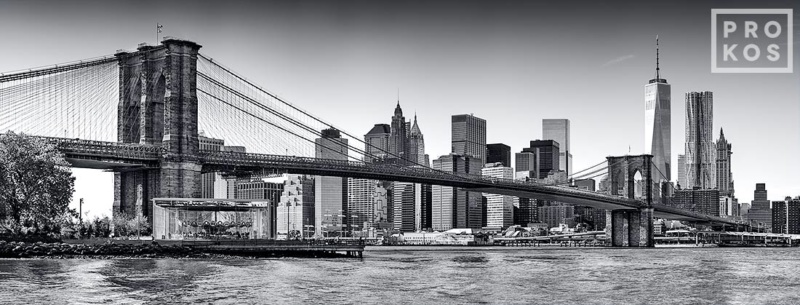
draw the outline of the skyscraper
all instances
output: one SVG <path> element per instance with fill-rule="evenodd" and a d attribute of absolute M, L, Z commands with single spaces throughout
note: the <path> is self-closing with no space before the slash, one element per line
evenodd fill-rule
<path fill-rule="evenodd" d="M 404 117 L 398 99 L 398 102 L 392 117 L 389 141 L 389 150 L 392 155 L 404 160 L 407 160 L 407 149 L 408 141 L 405 117 Z"/>
<path fill-rule="evenodd" d="M 512 225 L 514 220 L 513 212 L 514 204 L 514 200 L 513 196 L 495 194 L 487 193 L 482 194 L 486 199 L 486 226 L 492 228 L 504 229 Z M 513 180 L 513 168 L 506 166 L 499 162 L 487 164 L 482 170 L 482 177 Z"/>
<path fill-rule="evenodd" d="M 415 184 L 415 221 L 416 231 L 423 230 L 428 230 L 432 228 L 432 185 L 426 184 Z"/>
<path fill-rule="evenodd" d="M 412 165 L 420 165 L 429 166 L 429 162 L 428 157 L 425 153 L 424 137 L 421 131 L 417 121 L 417 117 L 415 113 L 413 124 L 408 135 L 408 159 Z"/>
<path fill-rule="evenodd" d="M 655 78 L 650 80 L 645 86 L 645 145 L 644 149 L 645 153 L 653 155 L 652 161 L 657 169 L 653 171 L 653 181 L 671 181 L 671 87 L 667 80 L 660 77 L 659 56 L 658 39 L 657 37 L 656 60 L 656 69 Z"/>
<path fill-rule="evenodd" d="M 496 163 L 500 163 L 506 167 L 511 167 L 511 150 L 509 146 L 501 143 L 497 143 L 493 144 L 487 144 L 487 158 L 486 163 L 489 164 Z"/>
<path fill-rule="evenodd" d="M 315 229 L 317 235 L 338 234 L 346 230 L 348 205 L 347 202 L 348 197 L 347 190 L 347 179 L 339 177 L 319 176 L 315 176 Z M 347 139 L 341 138 L 339 130 L 334 129 L 323 129 L 321 135 L 322 137 L 315 140 L 315 158 L 338 160 L 348 160 L 348 143 Z"/>
<path fill-rule="evenodd" d="M 538 173 L 539 171 L 535 153 L 528 151 L 524 151 L 515 154 L 516 177 L 523 179 L 525 178 L 522 176 L 533 178 L 538 178 Z M 532 172 L 536 173 L 533 175 L 529 174 Z"/>
<path fill-rule="evenodd" d="M 677 173 L 678 177 L 677 178 L 679 187 L 684 189 L 687 185 L 686 178 L 686 159 L 684 154 L 679 154 L 678 157 L 677 166 L 678 164 Z"/>
<path fill-rule="evenodd" d="M 434 185 L 432 187 L 432 228 L 435 230 L 448 230 L 454 228 L 471 228 L 478 229 L 481 227 L 482 207 L 480 206 L 482 194 L 477 192 L 469 192 L 459 188 Z M 433 161 L 433 169 L 439 170 L 450 173 L 480 175 L 480 170 L 483 164 L 480 159 L 467 156 L 462 156 L 455 154 L 445 155 Z"/>
<path fill-rule="evenodd" d="M 394 228 L 402 232 L 413 232 L 416 226 L 415 223 L 416 218 L 415 211 L 415 206 L 416 184 L 409 182 L 393 182 L 393 197 L 392 195 L 394 214 Z"/>
<path fill-rule="evenodd" d="M 722 129 L 720 129 L 720 137 L 716 143 L 716 186 L 720 192 L 720 196 L 727 196 L 734 197 L 734 182 L 732 177 L 731 166 L 732 145 L 726 140 Z"/>
<path fill-rule="evenodd" d="M 364 136 L 364 140 L 367 144 L 365 148 L 366 153 L 364 157 L 366 162 L 373 162 L 377 160 L 370 160 L 373 158 L 385 158 L 388 156 L 391 131 L 389 124 L 375 124 L 373 128 Z"/>
<path fill-rule="evenodd" d="M 754 199 L 748 212 L 748 220 L 755 222 L 753 225 L 755 226 L 759 223 L 763 223 L 763 228 L 772 229 L 772 214 L 769 201 L 767 196 L 768 194 L 764 183 L 757 183 L 754 192 Z"/>
<path fill-rule="evenodd" d="M 559 143 L 560 148 L 559 153 L 559 165 L 558 169 L 566 172 L 568 176 L 572 174 L 572 157 L 570 147 L 570 121 L 567 119 L 544 119 L 542 122 L 543 140 L 554 140 Z"/>
<path fill-rule="evenodd" d="M 715 151 L 713 139 L 713 93 L 708 91 L 703 92 L 690 92 L 686 94 L 686 144 L 685 148 L 686 160 L 686 168 L 687 184 L 684 188 L 689 189 L 696 187 L 704 189 L 711 189 L 716 187 L 715 173 L 714 169 L 715 163 Z"/>
<path fill-rule="evenodd" d="M 452 118 L 451 138 L 452 148 L 451 152 L 455 154 L 479 159 L 482 164 L 486 164 L 486 121 L 471 114 L 465 115 L 453 115 Z"/>
<path fill-rule="evenodd" d="M 372 227 L 375 216 L 375 210 L 373 198 L 375 190 L 376 180 L 356 178 L 347 178 L 347 192 L 348 198 L 347 202 L 348 208 L 348 225 L 355 231 L 364 230 L 362 229 Z"/>
<path fill-rule="evenodd" d="M 529 198 L 520 198 L 514 197 L 513 202 L 514 208 L 513 212 L 514 220 L 515 225 L 527 226 L 529 223 L 533 223 L 537 222 L 538 218 L 538 200 Z"/>
<path fill-rule="evenodd" d="M 538 175 L 537 179 L 544 179 L 549 175 L 551 171 L 559 171 L 560 167 L 560 143 L 553 140 L 535 140 L 530 142 L 530 148 L 523 148 L 523 152 L 530 152 L 535 154 L 538 170 Z"/>
<path fill-rule="evenodd" d="M 406 182 L 392 182 L 392 196 L 393 220 L 394 228 L 402 232 L 411 232 L 426 229 L 431 227 L 431 193 L 432 189 L 431 185 L 425 184 Z"/>

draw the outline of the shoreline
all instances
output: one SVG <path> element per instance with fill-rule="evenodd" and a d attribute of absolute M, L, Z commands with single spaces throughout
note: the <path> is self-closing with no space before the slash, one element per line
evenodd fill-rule
<path fill-rule="evenodd" d="M 353 257 L 347 255 L 334 252 L 306 251 L 289 250 L 285 251 L 272 251 L 257 252 L 233 249 L 206 249 L 185 245 L 172 244 L 168 245 L 162 245 L 157 242 L 128 243 L 100 242 L 96 240 L 86 240 L 86 243 L 44 242 L 7 242 L 0 240 L 0 259 L 140 259 L 163 258 L 189 259 L 198 258 L 202 259 L 229 258 L 274 258 L 289 257 L 328 258 Z"/>
<path fill-rule="evenodd" d="M 36 242 L 10 242 L 0 241 L 0 260 L 27 259 L 158 259 L 162 258 L 183 259 L 234 259 L 292 258 L 354 258 L 343 254 L 333 253 L 322 254 L 314 252 L 291 251 L 258 253 L 238 251 L 212 251 L 194 248 L 190 246 L 172 245 L 161 245 L 157 243 L 103 243 L 87 240 L 89 243 L 72 243 L 56 242 L 52 243 Z M 464 245 L 393 245 L 367 246 L 363 248 L 365 253 L 416 252 L 464 252 L 507 251 L 511 252 L 526 251 L 557 251 L 561 250 L 572 251 L 580 250 L 617 249 L 645 250 L 658 249 L 714 249 L 721 248 L 716 245 L 658 245 L 652 248 L 642 247 L 607 247 L 603 246 L 567 247 L 556 244 L 543 244 L 539 246 L 527 246 L 519 247 L 495 245 L 468 246 Z M 775 246 L 765 247 L 742 246 L 737 248 L 788 248 Z"/>

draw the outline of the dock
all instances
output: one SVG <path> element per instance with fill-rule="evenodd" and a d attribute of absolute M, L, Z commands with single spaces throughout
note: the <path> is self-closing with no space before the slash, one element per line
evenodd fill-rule
<path fill-rule="evenodd" d="M 364 241 L 356 240 L 296 240 L 292 241 L 270 240 L 251 240 L 244 239 L 240 240 L 154 240 L 161 245 L 179 245 L 192 248 L 202 252 L 222 254 L 267 257 L 345 257 L 362 258 L 365 245 Z"/>

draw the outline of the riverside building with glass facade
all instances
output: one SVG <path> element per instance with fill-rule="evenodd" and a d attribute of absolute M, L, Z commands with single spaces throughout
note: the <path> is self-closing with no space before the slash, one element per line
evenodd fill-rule
<path fill-rule="evenodd" d="M 231 240 L 254 239 L 270 239 L 274 235 L 271 231 L 272 223 L 270 202 L 266 200 L 258 201 L 227 199 L 195 198 L 156 198 L 151 200 L 153 205 L 153 238 L 164 240 Z"/>

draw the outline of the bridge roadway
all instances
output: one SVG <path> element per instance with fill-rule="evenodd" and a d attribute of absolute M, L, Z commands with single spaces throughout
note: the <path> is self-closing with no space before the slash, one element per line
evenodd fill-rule
<path fill-rule="evenodd" d="M 289 173 L 359 178 L 420 183 L 462 188 L 474 191 L 561 202 L 610 210 L 633 210 L 647 206 L 643 201 L 618 196 L 580 190 L 563 186 L 556 186 L 501 179 L 486 178 L 478 176 L 456 175 L 434 170 L 429 168 L 322 159 L 306 157 L 217 151 L 201 151 L 194 159 L 203 164 L 203 172 L 231 172 L 270 169 Z M 54 143 L 65 155 L 66 160 L 76 167 L 122 171 L 146 168 L 158 168 L 160 162 L 165 156 L 159 146 L 51 137 L 42 137 Z M 728 219 L 706 215 L 653 203 L 653 217 L 713 224 L 735 225 L 743 225 Z"/>

